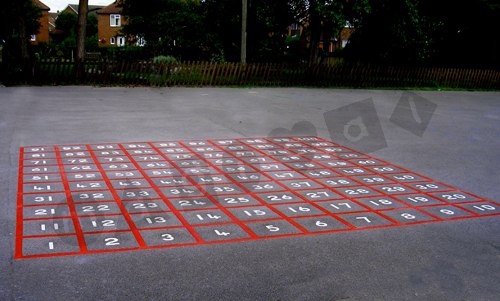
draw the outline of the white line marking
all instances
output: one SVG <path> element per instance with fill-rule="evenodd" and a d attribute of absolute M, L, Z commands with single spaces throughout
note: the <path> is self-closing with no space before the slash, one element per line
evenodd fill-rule
<path fill-rule="evenodd" d="M 54 246 L 53 242 L 49 242 L 49 249 L 52 250 L 54 249 Z"/>

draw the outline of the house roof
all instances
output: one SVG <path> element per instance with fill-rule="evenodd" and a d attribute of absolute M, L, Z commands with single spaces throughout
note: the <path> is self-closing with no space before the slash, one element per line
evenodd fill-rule
<path fill-rule="evenodd" d="M 90 13 L 98 10 L 104 8 L 104 6 L 94 5 L 88 5 L 88 12 Z M 77 4 L 68 4 L 67 8 L 69 8 L 75 12 L 77 15 L 78 13 L 79 5 Z"/>
<path fill-rule="evenodd" d="M 97 11 L 98 14 L 108 14 L 121 13 L 122 9 L 121 5 L 117 3 L 117 0 L 109 5 Z"/>
<path fill-rule="evenodd" d="M 68 4 L 65 9 L 61 10 L 64 11 L 68 9 L 68 8 L 74 12 L 74 13 L 78 15 L 78 9 L 80 5 L 76 4 Z M 95 12 L 99 10 L 105 6 L 99 5 L 89 5 L 89 14 L 95 14 Z"/>
<path fill-rule="evenodd" d="M 33 4 L 37 7 L 42 10 L 46 10 L 49 11 L 50 9 L 49 7 L 40 1 L 38 0 L 33 0 Z"/>

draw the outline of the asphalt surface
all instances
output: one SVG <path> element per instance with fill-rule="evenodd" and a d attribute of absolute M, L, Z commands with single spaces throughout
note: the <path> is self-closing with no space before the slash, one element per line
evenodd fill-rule
<path fill-rule="evenodd" d="M 407 103 L 421 113 L 416 117 L 405 111 L 405 97 L 402 91 L 305 89 L 280 89 L 164 88 L 20 87 L 0 89 L 0 300 L 361 300 L 500 300 L 500 220 L 499 216 L 392 228 L 201 246 L 34 259 L 13 260 L 15 231 L 18 155 L 20 146 L 41 145 L 253 137 L 264 137 L 270 134 L 317 134 L 323 138 L 342 137 L 336 129 L 342 129 L 345 114 L 354 118 L 359 114 L 368 125 L 367 132 L 353 132 L 348 135 L 367 138 L 352 146 L 359 150 L 493 201 L 500 202 L 500 93 L 421 91 L 411 94 L 414 100 Z"/>

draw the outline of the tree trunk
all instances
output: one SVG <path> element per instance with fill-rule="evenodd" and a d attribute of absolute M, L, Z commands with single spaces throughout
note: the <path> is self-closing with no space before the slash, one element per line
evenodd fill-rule
<path fill-rule="evenodd" d="M 24 79 L 28 80 L 31 76 L 32 75 L 31 70 L 32 70 L 31 66 L 30 57 L 28 46 L 28 38 L 27 31 L 26 22 L 24 18 L 20 16 L 19 19 L 19 37 L 20 41 L 21 59 L 22 68 L 23 76 L 25 77 Z"/>
<path fill-rule="evenodd" d="M 309 9 L 310 25 L 309 23 L 310 34 L 309 65 L 316 64 L 319 51 L 319 45 L 321 34 L 321 17 L 319 13 L 317 5 L 316 0 L 312 0 L 308 3 L 310 4 Z"/>
<path fill-rule="evenodd" d="M 77 29 L 76 57 L 75 64 L 76 79 L 82 79 L 84 75 L 84 67 L 85 55 L 86 51 L 85 50 L 86 28 L 88 9 L 88 0 L 79 0 L 78 18 Z"/>

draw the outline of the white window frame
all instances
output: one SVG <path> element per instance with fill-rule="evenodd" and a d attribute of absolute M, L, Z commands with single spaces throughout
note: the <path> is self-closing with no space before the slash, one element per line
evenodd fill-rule
<path fill-rule="evenodd" d="M 117 47 L 120 47 L 125 46 L 125 37 L 123 36 L 117 36 L 116 39 L 116 43 Z"/>
<path fill-rule="evenodd" d="M 110 40 L 110 44 L 114 45 L 115 43 L 116 45 L 116 38 L 115 37 L 111 37 Z"/>
<path fill-rule="evenodd" d="M 120 27 L 121 25 L 121 15 L 119 14 L 111 14 L 110 17 L 110 26 L 113 27 Z"/>

